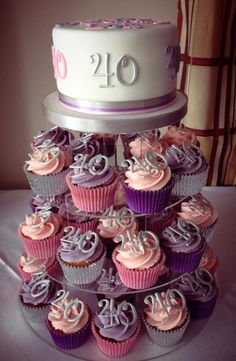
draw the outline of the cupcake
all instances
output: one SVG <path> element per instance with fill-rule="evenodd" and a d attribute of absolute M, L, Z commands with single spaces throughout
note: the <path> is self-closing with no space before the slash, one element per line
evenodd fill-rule
<path fill-rule="evenodd" d="M 50 209 L 52 212 L 57 213 L 60 205 L 65 202 L 65 197 L 66 197 L 68 193 L 67 193 L 56 196 L 50 197 L 45 197 L 40 195 L 36 195 L 31 198 L 30 202 L 30 206 L 32 210 L 33 213 L 42 210 L 46 208 Z"/>
<path fill-rule="evenodd" d="M 143 135 L 141 135 L 131 142 L 129 144 L 129 149 L 131 156 L 134 156 L 138 158 L 143 158 L 146 152 L 149 151 L 153 151 L 159 153 L 164 154 L 167 148 L 168 148 L 168 144 L 164 142 L 164 141 L 160 139 L 154 134 L 148 134 L 147 136 Z"/>
<path fill-rule="evenodd" d="M 165 255 L 159 246 L 159 242 L 154 233 L 148 231 L 143 233 L 142 231 L 138 234 L 134 234 L 131 236 L 122 235 L 121 239 L 122 241 L 122 245 L 115 248 L 112 256 L 113 261 L 117 268 L 121 281 L 127 286 L 134 289 L 142 289 L 150 287 L 156 284 L 158 279 L 164 268 L 165 259 Z"/>
<path fill-rule="evenodd" d="M 161 140 L 168 144 L 169 146 L 174 145 L 179 146 L 181 147 L 186 142 L 194 144 L 199 145 L 197 138 L 195 133 L 189 129 L 185 128 L 182 124 L 181 126 L 169 126 L 162 136 L 161 135 Z"/>
<path fill-rule="evenodd" d="M 32 144 L 36 148 L 45 144 L 45 142 L 49 142 L 54 144 L 59 147 L 64 146 L 70 146 L 70 145 L 74 138 L 74 135 L 69 131 L 60 127 L 56 126 L 48 130 L 42 130 L 35 136 L 34 137 Z"/>
<path fill-rule="evenodd" d="M 95 212 L 103 211 L 104 210 L 113 204 L 115 191 L 117 186 L 118 177 L 113 168 L 108 165 L 108 160 L 105 156 L 99 155 L 90 159 L 86 156 L 80 154 L 75 158 L 76 162 L 70 167 L 73 169 L 67 176 L 66 180 L 72 195 L 73 201 L 76 207 L 82 211 Z"/>
<path fill-rule="evenodd" d="M 191 318 L 196 319 L 200 319 L 208 317 L 212 314 L 215 306 L 219 291 L 214 276 L 210 272 L 203 268 L 199 268 L 191 273 L 183 275 L 176 283 L 176 288 L 178 288 L 185 296 L 190 313 Z"/>
<path fill-rule="evenodd" d="M 62 237 L 61 241 L 61 245 L 58 250 L 57 257 L 63 271 L 64 275 L 69 282 L 76 284 L 89 284 L 93 282 L 100 276 L 105 258 L 106 254 L 106 251 L 104 247 L 97 234 L 94 232 L 89 231 L 81 235 L 76 234 L 76 230 L 69 226 L 65 228 L 66 234 Z"/>
<path fill-rule="evenodd" d="M 33 151 L 30 155 L 30 160 L 25 162 L 24 170 L 29 183 L 34 195 L 40 195 L 48 198 L 57 196 L 65 193 L 69 190 L 65 180 L 68 172 L 69 174 L 69 166 L 71 163 L 71 157 L 70 153 L 67 149 L 62 147 L 58 147 L 53 144 L 47 144 L 37 147 L 32 148 Z"/>
<path fill-rule="evenodd" d="M 97 304 L 101 307 L 105 305 L 100 313 L 97 312 L 92 323 L 92 332 L 97 342 L 99 349 L 106 355 L 110 357 L 122 357 L 129 353 L 135 344 L 141 328 L 135 307 L 130 303 L 125 301 L 118 303 L 113 299 L 110 300 L 104 299 Z"/>
<path fill-rule="evenodd" d="M 206 243 L 202 236 L 201 236 L 199 228 L 191 221 L 185 221 L 180 218 L 174 222 L 162 232 L 160 242 L 166 256 L 166 265 L 171 271 L 178 272 L 190 272 L 195 270 L 198 266 L 200 262 Z"/>
<path fill-rule="evenodd" d="M 117 187 L 115 191 L 114 200 L 113 205 L 114 203 L 114 207 L 120 208 L 125 206 L 127 205 L 127 201 L 124 189 L 120 181 L 119 183 L 118 181 L 117 186 Z"/>
<path fill-rule="evenodd" d="M 157 292 L 153 295 L 146 296 L 144 301 L 148 306 L 144 310 L 142 317 L 145 327 L 150 338 L 156 345 L 163 347 L 168 347 L 177 344 L 183 337 L 190 320 L 190 314 L 186 304 L 185 298 L 181 292 L 175 289 L 168 289 L 167 292 L 161 292 L 160 294 Z"/>
<path fill-rule="evenodd" d="M 45 273 L 40 273 L 31 276 L 33 277 L 30 280 L 23 282 L 20 290 L 18 300 L 22 311 L 27 320 L 31 322 L 36 322 L 43 323 L 47 315 L 50 310 L 50 304 L 55 298 L 56 300 L 58 290 L 61 289 L 61 285 L 53 280 Z"/>
<path fill-rule="evenodd" d="M 170 226 L 176 217 L 176 215 L 173 207 L 168 207 L 161 212 L 159 214 L 141 217 L 141 219 L 139 219 L 140 229 L 145 230 L 149 230 L 155 233 L 159 237 L 161 237 L 163 231 L 166 227 Z"/>
<path fill-rule="evenodd" d="M 116 135 L 104 133 L 105 134 L 94 134 L 92 135 L 92 139 L 97 141 L 100 145 L 100 152 L 101 154 L 106 156 L 107 157 L 111 157 L 115 154 L 117 137 Z"/>
<path fill-rule="evenodd" d="M 126 295 L 125 295 L 128 289 L 128 287 L 127 286 L 123 284 L 117 271 L 112 267 L 107 268 L 103 268 L 100 277 L 97 279 L 96 284 L 96 290 L 98 298 L 103 299 L 105 294 L 105 299 L 110 299 L 112 298 L 120 300 L 118 301 L 124 300 L 126 299 Z"/>
<path fill-rule="evenodd" d="M 217 224 L 218 218 L 217 212 L 212 206 L 208 200 L 199 193 L 196 195 L 185 201 L 180 204 L 179 209 L 178 215 L 183 219 L 192 221 L 199 227 L 202 234 L 206 241 L 209 241 L 213 234 Z"/>
<path fill-rule="evenodd" d="M 124 150 L 124 157 L 126 158 L 130 158 L 132 155 L 130 151 L 130 144 L 137 139 L 153 139 L 154 137 L 159 139 L 159 137 L 160 133 L 158 129 L 154 129 L 152 130 L 148 130 L 140 132 L 135 132 L 131 133 L 121 134 L 121 139 L 123 144 Z"/>
<path fill-rule="evenodd" d="M 199 264 L 199 268 L 203 268 L 210 272 L 210 273 L 214 275 L 217 269 L 218 265 L 218 258 L 217 256 L 211 247 L 210 247 L 208 243 L 207 246 L 205 248 Z"/>
<path fill-rule="evenodd" d="M 82 133 L 79 139 L 76 139 L 72 140 L 71 145 L 72 156 L 74 157 L 78 154 L 85 154 L 90 158 L 91 158 L 101 153 L 101 148 L 100 144 L 96 139 L 92 139 L 92 134 L 86 133 Z"/>
<path fill-rule="evenodd" d="M 81 232 L 82 233 L 83 233 L 90 230 L 95 232 L 98 224 L 98 218 L 93 218 L 92 215 L 90 217 L 87 212 L 86 215 L 82 212 L 75 206 L 71 195 L 70 194 L 65 197 L 65 201 L 59 206 L 58 214 L 61 216 L 63 223 L 64 227 L 68 226 L 72 226 L 77 229 L 79 228 Z"/>
<path fill-rule="evenodd" d="M 24 282 L 31 279 L 33 274 L 46 271 L 49 276 L 54 277 L 54 278 L 58 276 L 60 272 L 60 267 L 55 257 L 44 258 L 36 259 L 33 257 L 28 256 L 25 252 L 20 257 L 17 267 Z"/>
<path fill-rule="evenodd" d="M 131 155 L 129 147 L 129 144 L 133 141 L 138 137 L 139 133 L 135 132 L 130 133 L 122 134 L 120 135 L 123 146 L 123 152 L 124 158 L 131 158 L 132 155 Z"/>
<path fill-rule="evenodd" d="M 167 206 L 173 184 L 170 167 L 168 167 L 164 156 L 155 152 L 146 152 L 143 160 L 127 160 L 122 163 L 123 166 L 128 165 L 128 170 L 125 172 L 125 176 L 123 180 L 123 184 L 127 199 L 128 207 L 135 212 L 149 214 L 155 214 L 160 212 Z"/>
<path fill-rule="evenodd" d="M 46 320 L 46 325 L 48 330 L 51 335 L 54 344 L 62 349 L 72 349 L 77 348 L 84 344 L 88 338 L 91 332 L 91 312 L 88 306 L 82 301 L 76 298 L 73 298 L 69 293 L 62 289 L 58 294 L 58 300 L 55 300 L 51 305 L 51 309 Z"/>
<path fill-rule="evenodd" d="M 110 213 L 104 216 L 99 219 L 98 232 L 102 241 L 104 242 L 104 244 L 113 249 L 116 245 L 114 241 L 115 237 L 120 235 L 128 230 L 133 233 L 138 230 L 138 222 L 134 217 L 133 212 L 126 207 L 124 207 L 116 210 L 114 208 Z"/>
<path fill-rule="evenodd" d="M 189 196 L 194 195 L 200 192 L 205 183 L 209 167 L 207 162 L 200 149 L 196 144 L 190 143 L 185 143 L 181 146 L 171 145 L 166 151 L 165 156 L 167 160 L 168 164 L 171 169 L 174 181 L 174 185 L 171 192 L 171 195 L 174 200 L 180 197 L 185 196 Z"/>
<path fill-rule="evenodd" d="M 60 244 L 60 240 L 63 234 L 63 231 L 61 217 L 57 214 L 53 213 L 50 211 L 43 211 L 38 213 L 28 214 L 27 213 L 25 221 L 20 224 L 18 229 L 18 233 L 23 242 L 23 243 L 28 255 L 37 259 L 40 258 L 54 257 Z"/>

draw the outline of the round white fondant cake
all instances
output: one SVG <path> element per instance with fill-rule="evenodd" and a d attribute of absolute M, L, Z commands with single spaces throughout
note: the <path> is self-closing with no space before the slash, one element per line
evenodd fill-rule
<path fill-rule="evenodd" d="M 144 19 L 100 19 L 94 20 L 79 21 L 72 23 L 65 23 L 56 25 L 53 30 L 53 44 L 52 51 L 54 72 L 57 82 L 59 98 L 64 105 L 87 113 L 112 113 L 141 112 L 152 111 L 175 100 L 176 76 L 178 71 L 180 50 L 178 43 L 178 36 L 177 27 L 169 22 Z"/>

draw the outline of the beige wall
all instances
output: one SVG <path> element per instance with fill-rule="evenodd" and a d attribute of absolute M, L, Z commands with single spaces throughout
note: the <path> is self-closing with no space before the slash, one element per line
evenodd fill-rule
<path fill-rule="evenodd" d="M 0 148 L 1 152 L 0 163 L 0 189 L 29 188 L 22 167 L 30 149 L 29 145 L 33 136 L 37 134 L 40 129 L 49 129 L 52 125 L 42 116 L 41 107 L 42 99 L 48 94 L 55 90 L 55 82 L 53 76 L 51 60 L 51 30 L 56 22 L 70 21 L 82 18 L 111 17 L 141 17 L 167 19 L 176 24 L 177 0 L 71 0 L 2 0 L 0 7 L 0 17 L 1 65 L 0 78 L 1 82 L 0 93 L 1 98 L 0 113 Z"/>

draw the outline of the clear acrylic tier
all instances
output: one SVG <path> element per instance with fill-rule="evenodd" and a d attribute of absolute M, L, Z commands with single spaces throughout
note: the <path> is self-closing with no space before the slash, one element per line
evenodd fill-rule
<path fill-rule="evenodd" d="M 57 92 L 48 95 L 43 101 L 43 113 L 46 118 L 55 125 L 63 128 L 82 133 L 113 134 L 115 139 L 114 154 L 110 159 L 113 166 L 118 172 L 121 170 L 120 165 L 125 156 L 125 144 L 122 140 L 122 135 L 129 133 L 145 132 L 154 129 L 157 135 L 158 129 L 178 122 L 184 117 L 187 111 L 187 100 L 186 95 L 177 90 L 175 101 L 167 106 L 152 112 L 140 114 L 112 115 L 95 115 L 82 113 L 65 108 L 58 100 Z M 121 292 L 117 292 L 113 290 L 98 290 L 97 285 L 97 280 L 89 284 L 83 285 L 78 285 L 67 280 L 61 272 L 55 279 L 62 284 L 64 289 L 74 296 L 82 300 L 89 306 L 93 313 L 96 312 L 98 300 L 105 298 L 124 298 L 133 302 L 140 317 L 144 306 L 144 299 L 147 295 L 166 290 L 171 287 L 183 274 L 172 272 L 166 269 L 153 286 L 145 289 L 133 289 L 129 288 Z M 154 360 L 158 357 L 172 352 L 178 348 L 182 347 L 200 332 L 207 322 L 208 319 L 198 321 L 191 321 L 183 338 L 178 344 L 170 347 L 160 347 L 154 344 L 149 338 L 144 326 L 142 326 L 141 332 L 134 348 L 128 354 L 120 359 L 128 361 L 133 360 L 137 361 Z M 90 338 L 83 345 L 76 349 L 72 350 L 57 349 L 65 354 L 80 360 L 91 361 L 95 360 L 100 361 L 110 360 L 110 358 L 102 353 L 97 346 L 94 338 L 91 332 Z M 39 337 L 50 345 L 56 348 L 44 323 L 38 323 L 26 320 L 31 328 Z M 111 267 L 115 267 L 108 252 L 103 268 L 108 270 Z M 138 220 L 142 218 L 144 227 L 146 230 L 146 214 L 136 214 L 135 216 Z M 167 206 L 167 208 L 172 208 L 174 201 Z M 99 214 L 93 214 L 93 217 L 99 218 Z M 88 216 L 87 212 L 83 216 Z"/>

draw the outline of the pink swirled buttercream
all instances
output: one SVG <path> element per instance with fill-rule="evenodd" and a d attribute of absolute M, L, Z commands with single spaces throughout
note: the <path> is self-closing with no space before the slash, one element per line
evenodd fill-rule
<path fill-rule="evenodd" d="M 166 303 L 166 292 L 161 292 L 160 296 L 168 314 L 164 311 L 161 305 L 155 300 L 155 311 L 154 313 L 150 304 L 144 309 L 145 317 L 147 323 L 156 328 L 163 331 L 166 331 L 174 329 L 182 325 L 186 319 L 188 314 L 188 310 L 186 306 L 182 309 L 178 305 L 180 306 L 180 301 L 176 298 L 171 298 L 171 305 Z"/>
<path fill-rule="evenodd" d="M 164 154 L 167 148 L 168 148 L 168 144 L 165 142 L 157 138 L 152 137 L 145 139 L 139 137 L 134 140 L 135 141 L 130 142 L 129 146 L 130 148 L 130 153 L 134 156 L 141 158 L 144 156 L 145 152 L 150 151 L 154 151 L 159 153 Z"/>
<path fill-rule="evenodd" d="M 49 312 L 48 317 L 48 318 L 51 322 L 54 329 L 64 332 L 66 334 L 71 334 L 76 332 L 82 329 L 87 323 L 89 319 L 89 313 L 87 308 L 85 307 L 84 311 L 80 319 L 72 321 L 71 320 L 72 319 L 76 318 L 79 314 L 81 305 L 75 306 L 70 307 L 70 310 L 68 315 L 70 319 L 70 320 L 69 320 L 65 318 L 64 311 L 71 298 L 64 301 L 66 302 L 63 302 L 62 306 L 58 308 L 53 305 L 51 305 L 51 312 Z M 57 312 L 57 316 L 53 315 Z"/>
<path fill-rule="evenodd" d="M 124 249 L 122 250 L 120 246 L 116 248 L 118 252 L 116 256 L 117 261 L 118 261 L 126 267 L 130 269 L 143 269 L 151 267 L 155 265 L 160 262 L 163 257 L 163 253 L 161 249 L 159 247 L 155 249 L 151 250 L 141 246 L 141 244 L 136 244 L 136 250 L 134 253 L 132 247 L 132 243 L 129 241 L 124 244 Z M 150 245 L 152 245 L 152 240 L 149 241 Z"/>
<path fill-rule="evenodd" d="M 34 240 L 41 240 L 56 235 L 59 229 L 61 220 L 60 216 L 57 214 L 52 213 L 47 211 L 48 217 L 44 218 L 41 213 L 37 213 L 29 214 L 26 215 L 26 220 L 20 224 L 21 231 L 23 235 L 30 238 Z"/>
<path fill-rule="evenodd" d="M 173 145 L 172 144 L 179 146 L 182 146 L 185 142 L 189 142 L 195 144 L 197 144 L 198 143 L 197 138 L 195 134 L 189 130 L 184 128 L 185 127 L 170 126 L 166 132 L 165 132 L 161 138 L 161 139 L 169 145 Z"/>
<path fill-rule="evenodd" d="M 112 219 L 108 217 L 109 218 L 106 218 L 100 219 L 100 224 L 98 225 L 99 233 L 102 237 L 107 238 L 113 238 L 122 233 L 126 230 L 130 230 L 133 233 L 137 230 L 138 226 L 138 224 L 136 220 L 134 222 L 130 227 L 126 227 L 126 228 L 117 223 L 115 219 Z M 113 216 L 114 218 L 117 213 L 115 210 Z"/>
<path fill-rule="evenodd" d="M 127 179 L 125 181 L 131 188 L 139 190 L 150 190 L 154 191 L 159 190 L 165 187 L 170 180 L 171 178 L 171 171 L 169 167 L 166 168 L 161 170 L 157 169 L 154 169 L 149 166 L 148 165 L 147 169 L 152 171 L 152 174 L 147 174 L 147 172 L 139 167 L 138 165 L 134 165 L 134 170 L 129 170 L 125 172 L 125 175 Z"/>
<path fill-rule="evenodd" d="M 217 219 L 217 212 L 213 207 L 209 205 L 209 207 L 201 207 L 200 202 L 198 207 L 198 202 L 194 202 L 194 203 L 190 200 L 190 201 L 181 203 L 181 211 L 177 214 L 183 219 L 193 221 L 195 224 L 201 228 L 204 228 L 209 226 L 213 224 Z"/>
<path fill-rule="evenodd" d="M 32 148 L 33 152 L 30 156 L 30 160 L 26 161 L 27 166 L 27 170 L 35 174 L 40 175 L 45 175 L 56 174 L 62 171 L 63 169 L 68 167 L 71 163 L 71 157 L 68 151 L 61 147 L 61 148 L 54 146 L 44 146 L 41 148 Z"/>
<path fill-rule="evenodd" d="M 217 257 L 213 250 L 207 245 L 205 249 L 204 250 L 199 266 L 199 268 L 204 268 L 211 272 L 211 273 L 215 273 L 213 272 L 215 271 L 218 261 Z"/>
<path fill-rule="evenodd" d="M 55 257 L 44 258 L 36 259 L 32 257 L 25 255 L 27 254 L 22 254 L 20 258 L 19 263 L 22 268 L 23 271 L 31 274 L 39 271 L 45 268 L 46 269 L 52 265 L 55 259 Z"/>

